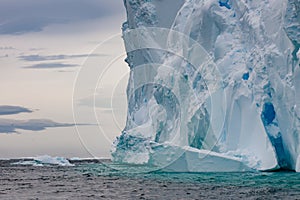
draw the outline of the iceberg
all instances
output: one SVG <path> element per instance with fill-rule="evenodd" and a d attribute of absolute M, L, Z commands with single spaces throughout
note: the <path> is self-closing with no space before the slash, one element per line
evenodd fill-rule
<path fill-rule="evenodd" d="M 220 0 L 123 0 L 127 13 L 127 21 L 122 25 L 123 37 L 127 53 L 126 61 L 131 69 L 127 88 L 128 110 L 126 126 L 119 137 L 114 141 L 111 154 L 114 162 L 151 165 L 165 171 L 180 172 L 245 171 L 257 170 L 264 171 L 284 169 L 300 172 L 300 68 L 299 64 L 300 52 L 300 0 L 276 0 L 256 1 Z"/>

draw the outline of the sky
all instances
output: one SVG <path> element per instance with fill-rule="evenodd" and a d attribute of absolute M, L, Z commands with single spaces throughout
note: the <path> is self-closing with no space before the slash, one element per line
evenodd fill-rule
<path fill-rule="evenodd" d="M 125 21 L 126 15 L 122 0 L 42 0 L 0 0 L 0 89 L 1 93 L 0 102 L 0 158 L 31 157 L 42 155 L 73 157 L 109 157 L 112 142 L 121 132 L 125 124 L 126 116 L 126 88 L 129 70 L 124 60 L 125 52 L 121 34 L 121 25 Z"/>

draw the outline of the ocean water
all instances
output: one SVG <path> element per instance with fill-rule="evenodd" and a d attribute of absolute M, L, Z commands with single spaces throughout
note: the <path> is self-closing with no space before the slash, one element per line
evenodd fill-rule
<path fill-rule="evenodd" d="M 145 166 L 136 166 L 120 165 L 112 163 L 108 160 L 97 160 L 71 161 L 75 166 L 64 166 L 49 165 L 39 166 L 12 164 L 21 160 L 8 160 L 4 161 L 0 161 L 0 199 L 171 199 L 279 199 L 300 199 L 300 173 L 288 172 L 262 172 L 240 173 L 165 173 L 158 171 L 153 171 Z"/>

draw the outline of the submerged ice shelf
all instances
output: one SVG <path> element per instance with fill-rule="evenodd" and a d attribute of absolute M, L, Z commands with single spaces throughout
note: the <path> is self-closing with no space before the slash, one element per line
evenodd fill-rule
<path fill-rule="evenodd" d="M 290 169 L 300 172 L 300 69 L 299 65 L 300 29 L 300 0 L 266 0 L 260 1 L 216 0 L 124 0 L 128 20 L 123 25 L 123 36 L 127 53 L 127 62 L 131 70 L 127 91 L 128 99 L 128 111 L 126 127 L 119 138 L 113 143 L 112 158 L 115 162 L 152 165 L 167 171 L 195 172 L 212 171 L 236 171 Z"/>

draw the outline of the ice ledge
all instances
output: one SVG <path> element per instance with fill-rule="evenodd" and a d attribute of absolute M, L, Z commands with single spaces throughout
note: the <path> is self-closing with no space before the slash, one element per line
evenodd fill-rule
<path fill-rule="evenodd" d="M 172 172 L 235 172 L 256 171 L 258 170 L 263 171 L 270 170 L 270 171 L 279 169 L 278 163 L 270 163 L 268 167 L 266 168 L 259 166 L 257 168 L 253 168 L 245 163 L 247 162 L 241 158 L 225 155 L 227 154 L 218 153 L 206 150 L 202 150 L 189 147 L 182 147 L 167 145 L 159 145 L 154 148 L 150 155 L 149 163 L 157 167 L 161 168 L 161 171 Z"/>

